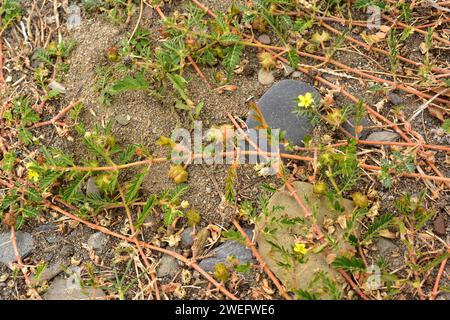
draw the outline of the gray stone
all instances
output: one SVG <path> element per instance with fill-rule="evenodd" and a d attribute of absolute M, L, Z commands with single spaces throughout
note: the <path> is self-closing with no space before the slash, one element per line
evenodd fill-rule
<path fill-rule="evenodd" d="M 115 118 L 116 120 L 120 125 L 125 126 L 129 124 L 131 120 L 131 117 L 128 115 L 119 115 Z"/>
<path fill-rule="evenodd" d="M 168 276 L 172 277 L 177 273 L 178 269 L 178 265 L 177 261 L 178 260 L 173 257 L 166 255 L 164 255 L 161 259 L 158 267 L 156 272 L 158 277 L 160 278 Z"/>
<path fill-rule="evenodd" d="M 365 129 L 366 127 L 371 126 L 371 122 L 366 118 L 362 118 L 359 123 L 359 125 L 363 126 L 364 129 L 360 132 L 358 134 L 358 138 L 360 139 L 364 139 L 368 136 L 371 131 L 367 129 Z M 343 128 L 351 134 L 351 135 L 356 136 L 356 131 L 355 124 L 356 122 L 354 118 L 351 118 L 342 124 L 342 128 Z"/>
<path fill-rule="evenodd" d="M 269 45 L 271 42 L 271 41 L 270 37 L 266 34 L 262 34 L 258 37 L 258 41 L 262 43 L 263 44 Z"/>
<path fill-rule="evenodd" d="M 11 234 L 12 233 L 9 232 L 0 234 L 0 262 L 8 266 L 12 262 L 16 261 L 16 257 L 14 251 L 11 241 Z M 26 232 L 18 231 L 15 232 L 17 247 L 21 258 L 25 258 L 27 256 L 32 252 L 33 248 L 33 240 L 32 235 Z"/>
<path fill-rule="evenodd" d="M 370 134 L 366 139 L 366 140 L 371 141 L 379 141 L 392 142 L 397 140 L 399 136 L 397 133 L 388 131 L 382 131 L 378 132 L 375 132 Z"/>
<path fill-rule="evenodd" d="M 303 74 L 299 71 L 294 71 L 292 74 L 292 78 L 300 78 L 302 75 Z"/>
<path fill-rule="evenodd" d="M 376 244 L 376 248 L 377 247 L 381 256 L 388 255 L 392 253 L 393 252 L 398 250 L 398 247 L 391 241 L 387 239 L 381 237 L 377 240 Z"/>
<path fill-rule="evenodd" d="M 80 282 L 81 277 L 80 276 L 79 270 L 76 270 L 70 277 L 66 279 L 62 278 L 58 278 L 54 280 L 47 291 L 42 297 L 46 300 L 95 300 L 104 298 L 106 295 L 101 289 L 89 287 L 83 287 Z"/>
<path fill-rule="evenodd" d="M 207 272 L 213 272 L 215 265 L 219 263 L 225 263 L 229 257 L 235 257 L 240 264 L 244 264 L 248 262 L 254 263 L 255 262 L 253 258 L 251 250 L 244 245 L 243 243 L 236 241 L 229 240 L 219 246 L 207 254 L 212 256 L 202 260 L 199 265 Z"/>
<path fill-rule="evenodd" d="M 287 77 L 293 73 L 296 70 L 289 65 L 284 63 L 282 63 L 282 64 L 284 71 L 284 76 Z"/>
<path fill-rule="evenodd" d="M 273 73 L 273 72 L 265 70 L 266 69 L 260 69 L 258 73 L 258 81 L 263 85 L 269 85 L 273 83 L 275 79 Z"/>
<path fill-rule="evenodd" d="M 298 116 L 293 113 L 297 103 L 297 99 L 299 95 L 303 95 L 309 92 L 313 95 L 316 104 L 320 104 L 321 98 L 320 93 L 313 87 L 308 84 L 301 81 L 289 80 L 283 80 L 273 85 L 261 98 L 257 104 L 268 126 L 274 129 L 280 129 L 286 132 L 286 138 L 295 145 L 302 145 L 303 138 L 312 133 L 313 127 L 308 118 L 304 116 Z M 252 109 L 249 113 L 246 123 L 249 129 L 254 129 L 261 124 L 255 118 L 255 114 Z"/>
<path fill-rule="evenodd" d="M 54 278 L 62 272 L 66 267 L 62 264 L 58 263 L 45 267 L 45 269 L 44 269 L 40 275 L 39 279 L 37 279 L 33 277 L 32 282 L 32 283 L 36 285 L 37 284 L 52 280 Z"/>
<path fill-rule="evenodd" d="M 86 195 L 90 197 L 99 197 L 101 193 L 99 189 L 96 184 L 95 179 L 94 177 L 90 177 L 86 183 Z"/>
<path fill-rule="evenodd" d="M 97 232 L 90 236 L 88 240 L 88 245 L 94 249 L 96 250 L 100 250 L 104 248 L 104 246 L 108 243 L 109 237 L 105 234 L 101 232 Z"/>
<path fill-rule="evenodd" d="M 184 248 L 188 248 L 192 247 L 194 240 L 193 236 L 192 234 L 193 230 L 190 226 L 189 228 L 186 228 L 181 234 L 181 246 Z"/>
<path fill-rule="evenodd" d="M 388 101 L 392 103 L 394 105 L 400 105 L 404 103 L 404 102 L 403 98 L 399 95 L 395 93 L 391 92 L 389 92 L 387 96 Z"/>

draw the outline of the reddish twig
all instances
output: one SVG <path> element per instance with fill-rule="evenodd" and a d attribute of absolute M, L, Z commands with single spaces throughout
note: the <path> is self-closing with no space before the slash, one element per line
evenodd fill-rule
<path fill-rule="evenodd" d="M 286 290 L 279 281 L 269 268 L 264 260 L 261 256 L 252 240 L 250 239 L 246 233 L 242 228 L 239 223 L 236 219 L 232 219 L 234 220 L 232 221 L 234 225 L 244 238 L 246 242 L 248 247 L 250 248 L 252 252 L 254 257 L 256 258 L 260 265 L 271 280 L 274 283 L 278 290 L 281 294 L 286 300 L 292 300 L 291 295 L 290 297 Z"/>
<path fill-rule="evenodd" d="M 210 282 L 221 292 L 230 299 L 234 300 L 238 300 L 238 298 L 226 289 L 223 285 L 219 283 L 210 275 L 194 261 L 187 258 L 173 251 L 169 250 L 140 241 L 138 241 L 141 246 L 173 257 L 178 260 L 182 261 L 184 263 L 188 266 L 191 267 L 197 271 L 202 275 Z M 125 236 L 112 231 L 106 228 L 84 220 L 75 215 L 70 213 L 55 205 L 47 201 L 42 204 L 51 209 L 70 218 L 71 219 L 81 223 L 93 229 L 117 238 L 121 239 L 130 243 L 136 243 L 134 239 Z"/>
<path fill-rule="evenodd" d="M 442 261 L 438 271 L 434 286 L 433 287 L 432 292 L 430 298 L 430 300 L 434 300 L 438 294 L 439 292 L 439 284 L 443 273 L 448 260 L 448 258 L 446 258 L 446 259 Z"/>
<path fill-rule="evenodd" d="M 358 287 L 355 283 L 345 271 L 341 269 L 338 269 L 339 273 L 343 276 L 350 285 L 362 299 L 366 300 L 370 300 Z"/>
<path fill-rule="evenodd" d="M 77 102 L 72 103 L 68 106 L 63 109 L 55 116 L 50 120 L 42 122 L 37 123 L 29 127 L 30 129 L 39 128 L 44 126 L 51 125 L 53 124 L 68 112 L 81 102 L 81 100 L 75 101 Z"/>

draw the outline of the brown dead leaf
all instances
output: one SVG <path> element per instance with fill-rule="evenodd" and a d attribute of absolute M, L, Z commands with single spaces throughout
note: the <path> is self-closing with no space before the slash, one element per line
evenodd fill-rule
<path fill-rule="evenodd" d="M 215 91 L 220 94 L 221 94 L 225 92 L 230 92 L 235 91 L 239 88 L 235 85 L 226 85 L 219 87 L 213 90 Z"/>
<path fill-rule="evenodd" d="M 439 108 L 433 106 L 429 106 L 428 109 L 429 113 L 434 117 L 443 122 L 445 121 L 444 114 L 445 114 L 443 110 Z"/>
<path fill-rule="evenodd" d="M 387 229 L 383 229 L 385 230 L 381 230 L 379 234 L 383 237 L 389 239 L 395 239 L 397 238 L 397 234 Z"/>

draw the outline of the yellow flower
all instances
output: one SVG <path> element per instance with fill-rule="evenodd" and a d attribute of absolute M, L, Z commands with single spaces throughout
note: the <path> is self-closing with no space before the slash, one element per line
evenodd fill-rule
<path fill-rule="evenodd" d="M 31 164 L 28 164 L 27 166 L 28 172 L 27 176 L 30 181 L 37 182 L 39 179 L 39 173 L 33 169 Z"/>
<path fill-rule="evenodd" d="M 305 245 L 304 243 L 296 243 L 293 248 L 294 252 L 300 255 L 305 255 L 308 251 L 308 250 Z"/>
<path fill-rule="evenodd" d="M 299 95 L 298 98 L 298 106 L 301 107 L 307 108 L 314 104 L 314 100 L 312 94 L 309 92 L 308 92 L 304 95 Z"/>

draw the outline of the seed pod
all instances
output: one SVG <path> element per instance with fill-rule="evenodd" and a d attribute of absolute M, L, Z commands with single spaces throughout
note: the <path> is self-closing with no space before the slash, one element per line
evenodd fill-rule
<path fill-rule="evenodd" d="M 188 219 L 188 225 L 192 227 L 199 224 L 201 220 L 201 216 L 197 210 L 191 209 L 193 210 L 189 210 L 186 214 L 186 218 Z"/>
<path fill-rule="evenodd" d="M 329 123 L 334 126 L 337 127 L 342 124 L 344 120 L 344 116 L 341 110 L 339 109 L 335 109 L 333 110 L 327 114 L 326 118 Z"/>
<path fill-rule="evenodd" d="M 266 70 L 270 70 L 274 68 L 276 64 L 271 54 L 267 52 L 260 52 L 262 53 L 258 54 L 258 59 L 260 64 L 262 68 Z"/>
<path fill-rule="evenodd" d="M 225 264 L 221 263 L 217 264 L 216 264 L 214 268 L 214 278 L 218 279 L 217 280 L 225 282 L 226 281 L 229 279 L 229 273 Z"/>
<path fill-rule="evenodd" d="M 188 178 L 188 174 L 187 172 L 182 165 L 176 165 L 178 166 L 173 166 L 169 169 L 168 176 L 173 179 L 176 184 L 180 184 L 186 182 Z"/>
<path fill-rule="evenodd" d="M 326 183 L 322 181 L 320 181 L 313 185 L 313 191 L 315 194 L 322 195 L 326 193 L 328 189 L 328 187 Z"/>
<path fill-rule="evenodd" d="M 368 198 L 360 192 L 354 192 L 352 196 L 354 205 L 360 208 L 366 208 L 368 205 Z"/>
<path fill-rule="evenodd" d="M 334 161 L 333 154 L 329 152 L 324 152 L 326 153 L 322 153 L 319 157 L 319 163 L 323 166 L 327 166 L 333 164 Z"/>
<path fill-rule="evenodd" d="M 102 174 L 98 176 L 97 177 L 95 181 L 100 190 L 106 191 L 110 188 L 109 187 L 113 180 L 113 175 L 111 174 Z"/>
<path fill-rule="evenodd" d="M 108 60 L 112 62 L 116 62 L 119 61 L 119 52 L 117 48 L 115 47 L 110 47 L 107 51 L 106 56 Z"/>

